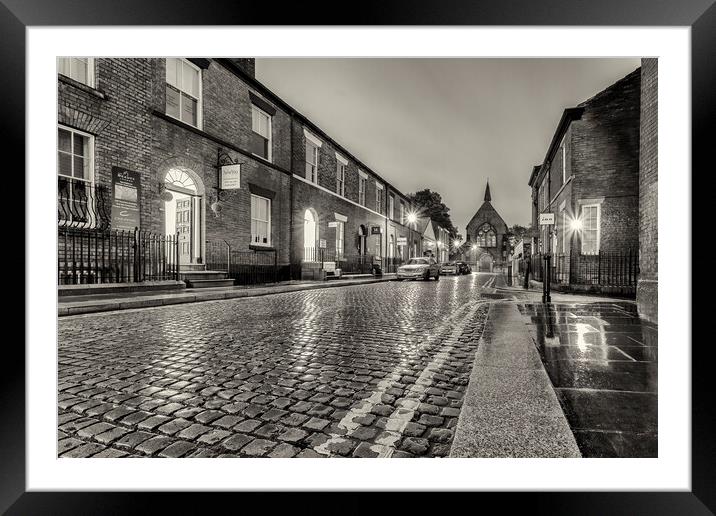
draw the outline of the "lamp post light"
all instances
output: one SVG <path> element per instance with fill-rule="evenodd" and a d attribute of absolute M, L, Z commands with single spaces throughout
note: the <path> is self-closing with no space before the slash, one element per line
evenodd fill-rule
<path fill-rule="evenodd" d="M 410 260 L 411 256 L 411 251 L 413 248 L 413 237 L 412 233 L 414 228 L 413 227 L 417 220 L 417 214 L 413 211 L 409 211 L 407 215 L 407 219 L 409 231 L 409 237 L 408 250 L 409 250 L 408 257 Z"/>
<path fill-rule="evenodd" d="M 569 224 L 570 230 L 569 267 L 569 283 L 572 284 L 573 258 L 573 241 L 575 233 L 581 233 L 583 226 L 583 222 L 580 217 L 576 217 L 571 219 Z"/>

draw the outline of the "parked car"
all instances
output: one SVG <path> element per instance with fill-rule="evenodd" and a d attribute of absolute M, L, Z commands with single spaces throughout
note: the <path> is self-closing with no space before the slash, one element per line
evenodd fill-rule
<path fill-rule="evenodd" d="M 471 268 L 469 264 L 465 262 L 460 261 L 456 261 L 458 262 L 455 262 L 458 268 L 458 273 L 461 274 L 471 274 Z"/>
<path fill-rule="evenodd" d="M 447 262 L 443 262 L 440 266 L 440 274 L 449 274 L 458 275 L 459 273 L 458 267 L 455 261 L 451 261 Z"/>
<path fill-rule="evenodd" d="M 405 264 L 397 268 L 397 278 L 402 280 L 405 279 L 416 279 L 421 278 L 427 280 L 431 277 L 434 277 L 436 281 L 439 280 L 440 268 L 434 258 L 428 257 L 419 257 L 411 259 Z"/>

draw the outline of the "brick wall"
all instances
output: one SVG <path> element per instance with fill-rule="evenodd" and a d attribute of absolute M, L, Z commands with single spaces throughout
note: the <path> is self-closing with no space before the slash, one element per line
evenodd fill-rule
<path fill-rule="evenodd" d="M 201 181 L 204 192 L 205 214 L 205 240 L 216 242 L 227 241 L 235 250 L 249 251 L 251 243 L 251 186 L 254 185 L 274 193 L 271 203 L 271 247 L 277 249 L 279 265 L 289 264 L 290 190 L 290 176 L 261 159 L 251 157 L 222 146 L 209 136 L 217 137 L 241 149 L 248 150 L 251 132 L 251 103 L 249 91 L 259 96 L 248 84 L 216 61 L 211 61 L 208 68 L 202 71 L 202 105 L 203 121 L 202 132 L 192 131 L 178 123 L 156 116 L 152 118 L 153 139 L 152 164 L 158 185 L 168 170 L 175 168 L 193 172 Z M 290 165 L 290 116 L 278 108 L 272 119 L 272 163 L 287 170 Z M 242 163 L 240 189 L 224 191 L 218 216 L 210 209 L 210 204 L 218 199 L 218 177 L 217 158 L 220 147 L 232 161 Z M 164 79 L 165 75 L 164 60 L 159 58 L 154 65 L 154 81 L 163 86 L 155 89 L 153 103 L 158 112 L 163 112 L 165 104 Z M 162 224 L 164 220 L 164 202 L 157 198 L 157 208 Z"/>
<path fill-rule="evenodd" d="M 641 76 L 641 108 L 639 178 L 639 256 L 640 274 L 637 289 L 637 303 L 640 314 L 644 317 L 654 321 L 658 321 L 658 123 L 658 58 L 642 59 Z"/>
<path fill-rule="evenodd" d="M 140 221 L 142 229 L 158 231 L 152 198 L 154 193 L 149 185 L 153 176 L 151 168 L 151 141 L 150 116 L 152 69 L 152 59 L 94 59 L 96 82 L 94 89 L 61 76 L 58 82 L 58 123 L 94 135 L 94 180 L 96 184 L 108 186 L 111 196 L 111 173 L 113 165 L 140 172 L 142 183 Z"/>
<path fill-rule="evenodd" d="M 178 168 L 195 179 L 198 194 L 202 196 L 204 224 L 200 241 L 226 241 L 239 250 L 249 250 L 251 225 L 250 200 L 252 188 L 271 192 L 271 245 L 279 251 L 279 264 L 290 264 L 292 251 L 300 260 L 303 244 L 303 214 L 309 206 L 318 213 L 320 235 L 325 236 L 331 250 L 335 246 L 335 230 L 326 226 L 338 213 L 346 215 L 345 254 L 357 253 L 357 227 L 379 225 L 385 229 L 381 237 L 368 236 L 367 253 L 387 255 L 388 234 L 408 237 L 408 228 L 400 224 L 388 223 L 382 216 L 348 202 L 358 202 L 358 163 L 319 131 L 311 131 L 324 142 L 320 150 L 319 186 L 336 192 L 336 150 L 349 160 L 345 180 L 345 200 L 292 178 L 291 173 L 305 177 L 305 141 L 302 118 L 293 114 L 286 105 L 246 77 L 237 76 L 220 60 L 204 60 L 202 74 L 201 127 L 193 128 L 166 116 L 166 68 L 164 58 L 128 59 L 96 59 L 96 88 L 89 88 L 62 77 L 58 82 L 59 107 L 57 120 L 61 123 L 95 135 L 95 177 L 97 183 L 111 186 L 111 167 L 116 166 L 140 172 L 142 185 L 141 228 L 165 233 L 165 201 L 161 196 L 166 172 Z M 272 118 L 272 162 L 254 156 L 248 151 L 251 134 L 251 93 L 277 109 Z M 366 187 L 366 207 L 386 214 L 388 191 L 395 193 L 395 218 L 399 220 L 401 199 L 409 206 L 403 194 L 394 190 L 368 168 L 360 166 L 369 176 Z M 223 192 L 218 215 L 209 207 L 218 200 L 218 155 L 220 148 L 231 160 L 242 163 L 240 189 Z M 254 59 L 231 59 L 252 78 L 254 71 Z M 381 207 L 376 207 L 376 180 L 385 186 Z"/>
<path fill-rule="evenodd" d="M 594 199 L 601 203 L 601 249 L 605 251 L 625 251 L 638 248 L 639 142 L 640 100 L 641 90 L 640 70 L 637 70 L 582 104 L 585 109 L 581 119 L 571 123 L 571 163 L 575 176 L 572 188 L 574 209 L 579 209 L 579 200 Z"/>
<path fill-rule="evenodd" d="M 384 218 L 361 207 L 348 202 L 330 193 L 321 190 L 312 185 L 293 178 L 293 216 L 294 224 L 292 240 L 293 263 L 299 263 L 304 253 L 304 228 L 303 221 L 306 210 L 311 209 L 318 218 L 318 239 L 326 239 L 327 252 L 334 253 L 336 249 L 335 228 L 329 228 L 327 223 L 337 221 L 335 213 L 346 216 L 344 242 L 344 255 L 359 255 L 358 233 L 360 225 L 364 225 L 369 234 L 367 239 L 366 254 L 377 255 L 385 252 L 386 225 Z M 369 235 L 371 226 L 379 226 L 383 228 L 383 236 Z"/>
<path fill-rule="evenodd" d="M 225 149 L 230 159 L 243 163 L 239 189 L 224 191 L 218 216 L 210 209 L 210 204 L 216 200 L 218 183 L 217 154 L 219 147 L 215 142 L 169 121 L 159 118 L 153 118 L 154 141 L 152 157 L 157 183 L 171 169 L 176 168 L 196 174 L 203 184 L 205 208 L 205 240 L 219 242 L 227 241 L 235 250 L 250 251 L 251 239 L 251 184 L 274 193 L 271 205 L 271 246 L 279 251 L 278 259 L 280 264 L 289 264 L 288 244 L 290 221 L 290 176 L 269 167 L 262 162 Z M 163 225 L 164 219 L 164 202 L 157 197 L 158 212 Z"/>
<path fill-rule="evenodd" d="M 345 176 L 345 183 L 344 192 L 345 198 L 357 203 L 359 202 L 359 170 L 368 175 L 365 193 L 365 206 L 374 211 L 385 214 L 387 209 L 386 185 L 384 181 L 374 175 L 369 169 L 360 166 L 353 160 L 348 157 L 345 152 L 330 141 L 324 138 L 317 132 L 295 120 L 293 128 L 293 173 L 306 179 L 306 140 L 304 129 L 307 130 L 322 142 L 319 151 L 318 174 L 318 185 L 333 192 L 337 191 L 336 178 L 338 161 L 336 157 L 336 152 L 348 160 Z M 382 184 L 384 188 L 380 210 L 376 204 L 376 183 Z M 399 217 L 399 212 L 395 215 Z"/>

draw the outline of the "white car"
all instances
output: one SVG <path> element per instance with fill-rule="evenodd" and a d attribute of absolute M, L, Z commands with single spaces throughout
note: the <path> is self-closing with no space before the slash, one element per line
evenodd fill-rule
<path fill-rule="evenodd" d="M 397 278 L 401 280 L 408 279 L 416 279 L 421 278 L 427 280 L 431 277 L 434 277 L 436 281 L 439 280 L 440 272 L 439 264 L 432 257 L 419 257 L 410 259 L 407 263 L 401 266 L 397 270 Z"/>

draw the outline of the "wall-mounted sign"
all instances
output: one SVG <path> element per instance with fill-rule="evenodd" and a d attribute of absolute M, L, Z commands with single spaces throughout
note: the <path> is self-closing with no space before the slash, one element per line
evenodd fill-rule
<path fill-rule="evenodd" d="M 555 220 L 554 215 L 554 213 L 543 213 L 539 214 L 539 224 L 542 225 L 554 225 Z"/>
<path fill-rule="evenodd" d="M 329 228 L 336 228 L 337 226 L 337 222 L 335 221 L 331 221 L 333 222 L 329 222 L 328 225 Z"/>
<path fill-rule="evenodd" d="M 324 262 L 323 266 L 323 270 L 327 272 L 335 272 L 336 267 L 336 263 L 335 261 L 331 261 L 329 262 Z"/>
<path fill-rule="evenodd" d="M 323 249 L 327 248 L 327 241 L 324 239 L 320 239 L 319 242 L 319 248 Z"/>
<path fill-rule="evenodd" d="M 380 226 L 371 226 L 371 235 L 378 235 L 382 234 L 382 227 Z"/>
<path fill-rule="evenodd" d="M 397 245 L 400 246 L 407 245 L 407 237 L 400 237 L 400 235 L 397 239 Z"/>
<path fill-rule="evenodd" d="M 119 167 L 112 167 L 112 207 L 111 211 L 112 219 L 111 224 L 113 229 L 120 230 L 133 230 L 140 227 L 141 177 L 138 172 L 132 171 Z"/>
<path fill-rule="evenodd" d="M 233 164 L 229 165 L 224 165 L 220 167 L 220 187 L 222 190 L 239 189 L 240 187 L 241 164 Z"/>

